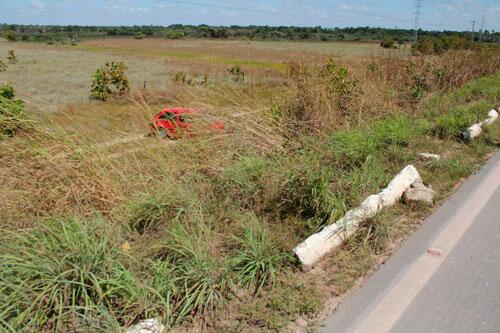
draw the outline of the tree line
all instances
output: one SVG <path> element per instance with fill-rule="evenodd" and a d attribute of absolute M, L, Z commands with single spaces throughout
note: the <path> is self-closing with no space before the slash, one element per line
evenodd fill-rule
<path fill-rule="evenodd" d="M 155 37 L 172 39 L 193 38 L 232 39 L 264 40 L 313 41 L 379 41 L 390 38 L 401 44 L 411 42 L 413 35 L 413 30 L 408 29 L 364 27 L 330 28 L 321 27 L 271 26 L 236 26 L 183 25 L 179 24 L 167 26 L 78 26 L 74 25 L 62 26 L 55 26 L 0 24 L 0 36 L 12 41 L 26 41 L 54 43 L 76 42 L 83 39 L 125 36 L 138 38 Z M 486 30 L 473 35 L 469 32 L 445 31 L 433 31 L 419 30 L 419 36 L 437 39 L 455 37 L 491 43 L 500 43 L 500 33 Z"/>

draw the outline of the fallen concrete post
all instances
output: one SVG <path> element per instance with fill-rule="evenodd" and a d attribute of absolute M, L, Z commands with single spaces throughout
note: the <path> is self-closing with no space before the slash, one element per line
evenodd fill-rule
<path fill-rule="evenodd" d="M 340 245 L 357 231 L 359 224 L 366 219 L 374 217 L 381 209 L 392 205 L 401 199 L 402 195 L 413 184 L 422 182 L 421 178 L 417 170 L 411 164 L 402 170 L 389 184 L 389 185 L 378 194 L 369 196 L 362 202 L 360 206 L 352 210 L 348 211 L 344 217 L 335 223 L 325 227 L 318 233 L 312 235 L 292 250 L 305 268 L 310 268 L 320 260 L 325 255 Z"/>
<path fill-rule="evenodd" d="M 466 130 L 463 134 L 463 138 L 467 140 L 471 140 L 479 136 L 482 132 L 484 126 L 489 125 L 496 121 L 498 119 L 499 115 L 497 110 L 493 109 L 488 112 L 488 116 L 486 119 L 479 123 L 474 124 Z"/>
<path fill-rule="evenodd" d="M 163 333 L 165 329 L 164 325 L 161 324 L 159 320 L 155 319 L 148 319 L 142 321 L 128 329 L 127 329 L 125 333 Z"/>

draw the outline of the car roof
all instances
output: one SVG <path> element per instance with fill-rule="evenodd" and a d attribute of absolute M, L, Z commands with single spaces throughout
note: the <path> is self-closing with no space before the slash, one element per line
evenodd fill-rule
<path fill-rule="evenodd" d="M 191 113 L 192 111 L 190 109 L 186 108 L 166 108 L 161 111 L 160 114 L 163 114 L 169 112 L 177 114 Z"/>

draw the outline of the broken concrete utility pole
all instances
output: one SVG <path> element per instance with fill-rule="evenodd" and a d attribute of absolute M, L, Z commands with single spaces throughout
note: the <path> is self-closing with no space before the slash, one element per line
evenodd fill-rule
<path fill-rule="evenodd" d="M 466 130 L 463 134 L 463 138 L 466 140 L 471 140 L 477 137 L 481 134 L 482 131 L 484 126 L 489 125 L 496 121 L 498 119 L 499 115 L 497 110 L 493 109 L 488 112 L 488 118 L 487 118 L 481 122 L 473 125 Z"/>
<path fill-rule="evenodd" d="M 389 185 L 378 194 L 370 196 L 363 201 L 360 206 L 350 211 L 341 219 L 335 223 L 328 226 L 318 233 L 312 235 L 296 247 L 293 250 L 305 269 L 311 268 L 314 265 L 325 255 L 339 246 L 356 232 L 361 222 L 376 215 L 383 208 L 391 206 L 401 199 L 405 191 L 425 188 L 427 194 L 429 189 L 423 186 L 422 180 L 418 172 L 413 165 L 409 165 L 402 170 L 389 184 Z M 413 193 L 411 197 L 420 197 Z"/>

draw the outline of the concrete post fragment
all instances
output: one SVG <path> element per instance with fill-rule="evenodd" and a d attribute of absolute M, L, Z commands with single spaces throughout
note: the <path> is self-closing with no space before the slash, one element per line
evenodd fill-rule
<path fill-rule="evenodd" d="M 357 231 L 360 222 L 373 217 L 382 209 L 392 205 L 398 201 L 406 190 L 413 184 L 422 181 L 418 172 L 411 164 L 402 170 L 389 184 L 389 185 L 378 194 L 369 196 L 362 202 L 360 206 L 352 210 L 348 211 L 344 217 L 335 223 L 324 228 L 318 233 L 314 234 L 298 245 L 293 251 L 302 264 L 305 269 L 310 268 L 320 260 L 325 255 L 340 245 Z"/>
<path fill-rule="evenodd" d="M 420 153 L 418 154 L 421 158 L 425 159 L 429 159 L 438 160 L 438 162 L 441 158 L 440 155 L 429 153 Z"/>
<path fill-rule="evenodd" d="M 480 123 L 474 124 L 470 127 L 467 130 L 463 135 L 464 139 L 469 140 L 473 139 L 477 137 L 481 134 L 483 127 L 491 124 L 497 120 L 499 116 L 498 112 L 494 109 L 493 109 L 488 112 L 488 117 Z"/>
<path fill-rule="evenodd" d="M 497 111 L 493 109 L 491 110 L 490 110 L 488 114 L 488 118 L 485 120 L 483 122 L 484 125 L 489 125 L 491 124 L 498 119 L 499 115 Z"/>
<path fill-rule="evenodd" d="M 410 186 L 404 193 L 403 198 L 405 202 L 415 201 L 419 201 L 424 202 L 429 205 L 433 206 L 436 193 L 433 189 L 424 185 L 422 181 L 417 181 Z"/>
<path fill-rule="evenodd" d="M 163 326 L 158 319 L 148 319 L 142 321 L 128 329 L 127 329 L 125 333 L 163 333 L 165 330 L 164 324 Z"/>

